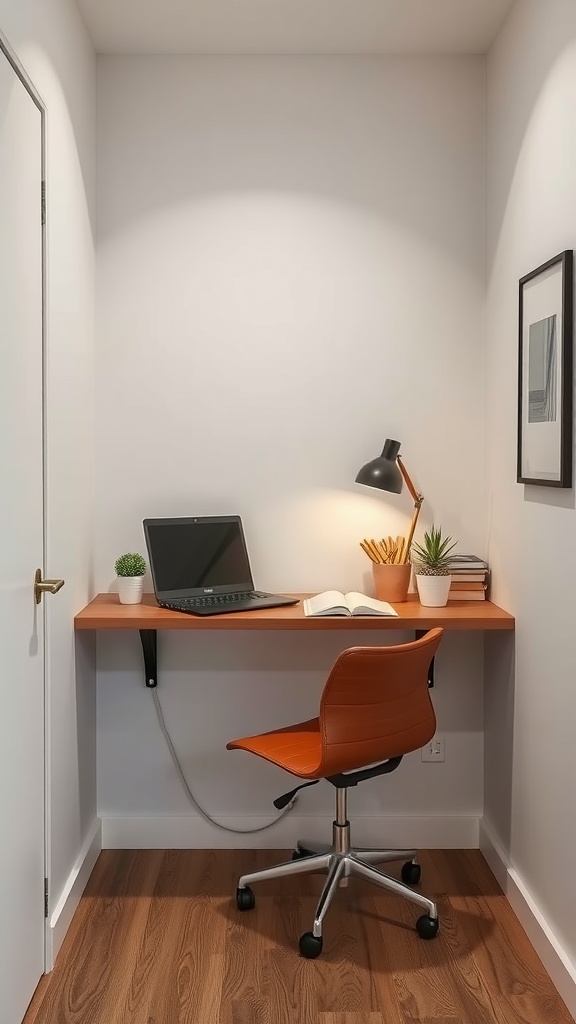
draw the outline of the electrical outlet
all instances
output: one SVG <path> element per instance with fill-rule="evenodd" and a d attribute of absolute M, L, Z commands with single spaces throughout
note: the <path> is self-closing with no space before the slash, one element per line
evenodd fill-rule
<path fill-rule="evenodd" d="M 444 735 L 437 732 L 427 745 L 421 749 L 422 762 L 444 762 L 445 758 L 445 750 Z"/>

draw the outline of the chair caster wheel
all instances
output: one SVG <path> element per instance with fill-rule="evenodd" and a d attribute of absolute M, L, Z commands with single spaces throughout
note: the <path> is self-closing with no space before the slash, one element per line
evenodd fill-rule
<path fill-rule="evenodd" d="M 438 918 L 433 918 L 427 915 L 423 915 L 416 921 L 416 929 L 419 935 L 423 939 L 432 939 L 437 936 L 439 928 L 439 922 Z"/>
<path fill-rule="evenodd" d="M 237 888 L 236 895 L 236 903 L 238 911 L 245 911 L 253 909 L 255 906 L 255 897 L 253 891 L 247 886 L 242 888 L 241 887 Z"/>
<path fill-rule="evenodd" d="M 306 958 L 311 959 L 317 958 L 322 951 L 323 943 L 322 937 L 315 937 L 312 932 L 305 932 L 300 938 L 299 943 L 299 947 L 301 955 Z"/>
<path fill-rule="evenodd" d="M 401 873 L 401 879 L 404 884 L 411 886 L 417 885 L 420 881 L 421 875 L 421 865 L 416 863 L 409 861 L 402 866 Z"/>

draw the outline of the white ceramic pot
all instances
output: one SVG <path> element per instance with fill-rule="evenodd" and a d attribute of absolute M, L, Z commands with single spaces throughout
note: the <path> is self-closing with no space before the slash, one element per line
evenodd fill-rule
<path fill-rule="evenodd" d="M 441 576 L 432 576 L 415 574 L 416 584 L 421 605 L 427 607 L 438 607 L 445 606 L 447 603 L 452 578 L 451 575 Z"/>
<path fill-rule="evenodd" d="M 133 577 L 117 577 L 119 598 L 121 604 L 136 604 L 141 602 L 142 598 L 144 576 L 135 576 Z"/>

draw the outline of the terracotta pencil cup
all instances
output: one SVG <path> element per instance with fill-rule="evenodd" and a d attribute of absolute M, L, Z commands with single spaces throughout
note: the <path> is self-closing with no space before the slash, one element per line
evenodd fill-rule
<path fill-rule="evenodd" d="M 395 564 L 382 564 L 374 563 L 372 567 L 375 593 L 375 597 L 379 600 L 395 603 L 406 601 L 409 587 L 411 571 L 411 563 Z"/>

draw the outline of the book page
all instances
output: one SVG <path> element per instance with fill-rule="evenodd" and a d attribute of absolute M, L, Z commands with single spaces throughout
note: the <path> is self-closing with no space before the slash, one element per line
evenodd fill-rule
<path fill-rule="evenodd" d="M 348 606 L 345 596 L 342 592 L 334 591 L 327 591 L 304 600 L 303 605 L 305 615 L 309 616 L 325 614 L 342 614 L 351 615 L 351 610 Z"/>
<path fill-rule="evenodd" d="M 392 606 L 387 602 L 381 601 L 356 592 L 350 592 L 345 595 L 347 602 L 351 609 L 353 614 L 371 614 L 387 616 L 397 616 L 398 614 Z"/>

